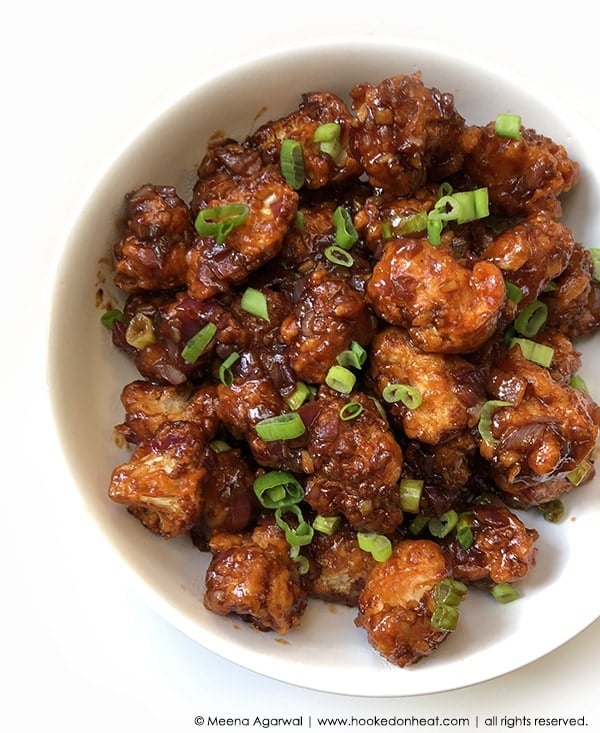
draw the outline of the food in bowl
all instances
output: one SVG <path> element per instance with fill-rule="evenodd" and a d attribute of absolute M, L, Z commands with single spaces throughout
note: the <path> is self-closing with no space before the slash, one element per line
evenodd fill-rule
<path fill-rule="evenodd" d="M 351 106 L 329 91 L 306 93 L 297 109 L 264 124 L 243 139 L 214 138 L 199 167 L 192 197 L 184 201 L 172 186 L 150 181 L 127 193 L 122 233 L 114 247 L 115 282 L 124 294 L 125 304 L 104 314 L 115 345 L 130 356 L 140 376 L 122 388 L 123 420 L 115 429 L 134 449 L 130 458 L 113 470 L 108 493 L 151 531 L 167 539 L 188 535 L 200 550 L 211 552 L 203 604 L 219 615 L 237 614 L 259 629 L 285 634 L 299 626 L 311 597 L 356 607 L 356 622 L 378 653 L 397 666 L 411 665 L 434 652 L 455 629 L 466 591 L 491 590 L 500 601 L 510 600 L 535 563 L 538 534 L 521 520 L 520 509 L 556 510 L 562 496 L 591 479 L 600 419 L 597 406 L 578 376 L 581 361 L 572 341 L 597 331 L 600 311 L 592 257 L 561 221 L 561 196 L 577 184 L 579 168 L 563 147 L 509 114 L 486 124 L 467 124 L 450 95 L 425 85 L 419 74 L 399 74 L 374 84 L 360 83 L 350 91 Z"/>

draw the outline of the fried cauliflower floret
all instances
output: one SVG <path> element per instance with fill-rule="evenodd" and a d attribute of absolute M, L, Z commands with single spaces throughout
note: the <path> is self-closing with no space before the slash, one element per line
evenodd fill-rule
<path fill-rule="evenodd" d="M 185 284 L 186 265 L 186 255 L 192 241 L 193 235 L 190 211 L 173 187 L 146 184 L 125 196 L 125 234 L 114 246 L 115 266 L 116 270 L 115 284 L 127 293 L 173 289 Z"/>
<path fill-rule="evenodd" d="M 264 124 L 246 140 L 246 145 L 259 150 L 264 161 L 278 164 L 282 142 L 287 139 L 300 142 L 302 146 L 305 178 L 305 186 L 309 189 L 317 189 L 329 185 L 336 185 L 360 176 L 362 168 L 348 151 L 348 135 L 352 120 L 349 110 L 341 99 L 332 93 L 319 92 L 303 94 L 299 109 L 277 120 Z M 326 124 L 338 124 L 337 143 L 333 149 L 324 150 L 320 141 L 314 139 L 318 128 Z"/>
<path fill-rule="evenodd" d="M 393 76 L 376 85 L 359 84 L 350 91 L 356 116 L 350 138 L 350 148 L 354 156 L 362 165 L 372 186 L 404 196 L 410 196 L 428 180 L 439 181 L 460 169 L 462 165 L 462 152 L 456 142 L 464 127 L 465 122 L 455 109 L 453 95 L 424 86 L 419 74 Z"/>
<path fill-rule="evenodd" d="M 355 392 L 345 397 L 323 387 L 314 406 L 315 414 L 308 427 L 308 451 L 312 465 L 306 484 L 306 500 L 315 512 L 328 516 L 342 514 L 354 528 L 390 534 L 402 521 L 397 483 L 402 469 L 402 452 L 386 421 L 379 412 L 373 400 L 364 394 Z M 363 411 L 352 420 L 343 420 L 339 411 L 350 401 L 359 403 Z"/>
<path fill-rule="evenodd" d="M 539 533 L 535 530 L 527 528 L 523 522 L 499 500 L 495 500 L 491 503 L 472 506 L 463 516 L 467 518 L 473 539 L 472 544 L 466 549 L 461 546 L 454 533 L 447 546 L 453 556 L 454 577 L 466 583 L 482 583 L 486 585 L 515 582 L 524 578 L 535 564 L 537 549 L 535 545 Z"/>
<path fill-rule="evenodd" d="M 393 424 L 401 426 L 407 437 L 431 444 L 442 443 L 476 422 L 473 416 L 476 407 L 485 401 L 483 373 L 460 356 L 449 354 L 427 354 L 415 345 L 406 330 L 396 327 L 388 327 L 378 332 L 370 347 L 370 374 L 374 387 L 387 411 Z M 414 410 L 406 406 L 401 401 L 390 403 L 383 398 L 384 389 L 390 385 L 407 385 L 415 389 L 422 401 Z"/>
<path fill-rule="evenodd" d="M 389 324 L 402 326 L 408 330 L 412 339 L 423 351 L 438 353 L 469 353 L 480 347 L 495 331 L 506 297 L 504 279 L 498 267 L 489 261 L 476 262 L 472 270 L 462 266 L 445 248 L 432 246 L 426 239 L 407 239 L 390 240 L 381 258 L 374 267 L 373 275 L 367 285 L 366 299 L 376 313 Z"/>
<path fill-rule="evenodd" d="M 483 127 L 471 126 L 463 137 L 462 145 L 465 150 L 464 169 L 477 186 L 488 188 L 490 209 L 514 216 L 526 216 L 543 210 L 555 219 L 563 213 L 559 197 L 577 184 L 579 177 L 579 165 L 570 160 L 564 147 L 531 129 L 521 128 L 521 140 L 515 140 L 497 135 L 492 122 Z"/>
<path fill-rule="evenodd" d="M 166 538 L 173 537 L 188 532 L 199 518 L 203 503 L 202 485 L 206 475 L 204 464 L 205 439 L 201 429 L 190 421 L 163 422 L 152 438 L 138 445 L 129 461 L 115 468 L 112 472 L 108 494 L 113 501 L 126 505 L 130 513 L 137 517 L 144 526 Z"/>
<path fill-rule="evenodd" d="M 369 642 L 376 651 L 392 663 L 401 667 L 413 664 L 435 651 L 448 635 L 447 631 L 434 628 L 431 622 L 436 605 L 433 590 L 439 581 L 452 577 L 451 559 L 441 546 L 429 540 L 403 540 L 396 545 L 390 558 L 376 565 L 368 576 L 365 586 L 358 599 L 358 613 L 355 623 L 366 630 Z"/>
<path fill-rule="evenodd" d="M 220 533 L 212 537 L 210 545 L 213 555 L 206 573 L 206 588 L 203 602 L 207 609 L 220 615 L 236 614 L 262 631 L 273 631 L 283 635 L 299 625 L 307 603 L 307 596 L 302 586 L 297 566 L 289 555 L 289 547 L 281 530 L 273 523 L 258 527 L 249 535 Z"/>

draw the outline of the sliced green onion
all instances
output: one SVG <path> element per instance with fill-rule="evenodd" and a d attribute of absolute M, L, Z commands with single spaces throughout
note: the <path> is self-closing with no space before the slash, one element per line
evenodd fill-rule
<path fill-rule="evenodd" d="M 217 453 L 224 452 L 231 450 L 231 446 L 225 441 L 217 439 L 210 442 L 209 446 L 213 451 Z"/>
<path fill-rule="evenodd" d="M 326 375 L 325 380 L 326 384 L 331 388 L 343 394 L 349 394 L 354 387 L 356 381 L 356 377 L 351 371 L 344 367 L 339 365 L 335 365 L 330 367 Z"/>
<path fill-rule="evenodd" d="M 390 221 L 382 221 L 381 224 L 381 233 L 382 237 L 386 240 L 390 239 L 394 236 L 392 230 Z"/>
<path fill-rule="evenodd" d="M 505 282 L 507 297 L 516 304 L 520 302 L 523 296 L 522 290 L 516 285 L 509 281 Z"/>
<path fill-rule="evenodd" d="M 373 532 L 358 532 L 357 535 L 358 544 L 361 550 L 369 552 L 377 562 L 384 562 L 392 555 L 392 545 L 390 539 L 384 535 Z"/>
<path fill-rule="evenodd" d="M 250 209 L 248 205 L 243 203 L 232 203 L 217 207 L 201 209 L 195 220 L 195 228 L 198 234 L 205 236 L 215 236 L 217 244 L 223 244 L 231 231 L 245 222 L 248 216 Z"/>
<path fill-rule="evenodd" d="M 519 594 L 509 582 L 495 584 L 490 590 L 491 593 L 494 598 L 501 603 L 505 604 L 516 600 L 519 598 Z"/>
<path fill-rule="evenodd" d="M 420 505 L 421 496 L 424 484 L 424 480 L 406 478 L 401 480 L 399 485 L 400 491 L 400 503 L 402 511 L 414 514 L 418 514 Z"/>
<path fill-rule="evenodd" d="M 290 552 L 290 556 L 293 560 L 297 567 L 299 574 L 303 575 L 307 574 L 310 568 L 310 563 L 307 557 L 298 553 L 291 554 L 295 548 L 291 546 Z"/>
<path fill-rule="evenodd" d="M 600 282 L 600 248 L 589 248 L 589 252 L 592 262 L 593 269 L 592 274 L 593 279 Z"/>
<path fill-rule="evenodd" d="M 344 421 L 348 421 L 357 418 L 362 412 L 364 408 L 359 402 L 353 401 L 345 404 L 339 411 L 339 415 L 340 419 Z"/>
<path fill-rule="evenodd" d="M 409 532 L 414 536 L 418 536 L 427 526 L 429 522 L 429 518 L 425 515 L 419 514 L 413 518 L 409 525 Z"/>
<path fill-rule="evenodd" d="M 429 242 L 435 246 L 439 245 L 441 240 L 441 230 L 447 221 L 455 221 L 459 224 L 465 223 L 484 218 L 489 216 L 489 202 L 488 189 L 484 187 L 469 191 L 457 192 L 441 196 L 428 214 L 427 231 Z"/>
<path fill-rule="evenodd" d="M 441 243 L 441 233 L 443 226 L 443 222 L 436 209 L 432 209 L 428 214 L 427 227 L 427 237 L 430 243 L 434 246 L 439 246 Z"/>
<path fill-rule="evenodd" d="M 286 414 L 266 418 L 258 422 L 255 426 L 255 430 L 261 439 L 268 442 L 279 440 L 288 440 L 296 438 L 304 434 L 306 428 L 300 416 L 297 412 L 284 413 Z"/>
<path fill-rule="evenodd" d="M 545 303 L 539 301 L 535 301 L 525 306 L 514 321 L 515 330 L 520 334 L 526 337 L 531 337 L 537 335 L 544 327 L 547 321 L 548 309 Z"/>
<path fill-rule="evenodd" d="M 544 367 L 549 367 L 552 361 L 554 354 L 554 349 L 544 344 L 542 344 L 523 338 L 512 338 L 510 344 L 511 347 L 515 345 L 519 346 L 524 357 L 528 360 Z"/>
<path fill-rule="evenodd" d="M 293 189 L 298 190 L 304 185 L 305 179 L 304 159 L 302 146 L 299 141 L 290 139 L 284 139 L 281 145 L 280 154 L 280 169 L 282 174 L 286 181 Z"/>
<path fill-rule="evenodd" d="M 277 524 L 285 533 L 286 540 L 291 546 L 296 547 L 304 546 L 311 543 L 314 533 L 313 527 L 304 519 L 301 509 L 297 504 L 288 506 L 275 508 L 275 520 Z M 282 516 L 286 513 L 290 513 L 294 515 L 297 521 L 297 525 L 293 526 L 289 525 Z"/>
<path fill-rule="evenodd" d="M 496 135 L 516 140 L 521 140 L 521 125 L 522 121 L 521 116 L 514 114 L 503 114 L 498 115 L 496 118 L 494 128 Z"/>
<path fill-rule="evenodd" d="M 269 321 L 268 302 L 264 292 L 248 286 L 242 295 L 240 306 L 243 310 L 264 320 Z"/>
<path fill-rule="evenodd" d="M 538 508 L 542 513 L 544 519 L 551 523 L 559 523 L 565 518 L 565 507 L 563 502 L 559 499 L 554 499 L 538 506 Z"/>
<path fill-rule="evenodd" d="M 286 396 L 285 399 L 286 403 L 291 410 L 297 410 L 311 395 L 311 390 L 303 381 L 298 381 L 295 386 L 293 392 Z"/>
<path fill-rule="evenodd" d="M 435 608 L 431 618 L 431 626 L 437 630 L 450 632 L 456 630 L 459 617 L 459 610 L 456 606 L 452 606 L 444 604 L 438 604 Z"/>
<path fill-rule="evenodd" d="M 428 215 L 427 211 L 423 210 L 410 215 L 394 217 L 390 222 L 386 222 L 390 228 L 388 239 L 392 236 L 404 236 L 411 233 L 427 230 Z M 383 232 L 383 223 L 382 225 L 382 234 Z"/>
<path fill-rule="evenodd" d="M 434 597 L 436 605 L 443 604 L 449 606 L 459 606 L 467 595 L 467 586 L 462 582 L 452 578 L 444 578 L 437 582 L 433 590 Z"/>
<path fill-rule="evenodd" d="M 354 259 L 351 254 L 344 249 L 336 245 L 332 245 L 325 248 L 324 253 L 326 258 L 331 262 L 338 265 L 346 267 L 351 267 L 354 263 Z"/>
<path fill-rule="evenodd" d="M 340 141 L 341 133 L 341 128 L 339 124 L 334 122 L 320 124 L 315 131 L 313 138 L 314 141 L 319 143 L 320 150 L 335 160 L 340 156 L 341 150 L 341 145 Z"/>
<path fill-rule="evenodd" d="M 382 396 L 385 402 L 391 403 L 402 402 L 408 409 L 417 409 L 422 403 L 422 394 L 417 388 L 407 384 L 395 384 L 391 383 L 386 385 L 382 392 Z"/>
<path fill-rule="evenodd" d="M 580 375 L 573 375 L 569 382 L 569 386 L 575 389 L 588 393 L 589 390 L 585 381 Z"/>
<path fill-rule="evenodd" d="M 212 323 L 208 323 L 187 341 L 181 353 L 182 358 L 190 364 L 195 362 L 206 349 L 214 337 L 217 331 L 216 325 Z"/>
<path fill-rule="evenodd" d="M 495 412 L 498 408 L 511 406 L 511 403 L 503 400 L 488 400 L 482 407 L 478 423 L 478 431 L 485 442 L 489 445 L 494 445 L 499 443 L 499 440 L 494 437 L 491 431 L 492 419 Z"/>
<path fill-rule="evenodd" d="M 226 386 L 231 386 L 233 379 L 233 374 L 230 367 L 239 359 L 239 355 L 237 352 L 233 352 L 220 364 L 218 372 L 219 380 Z"/>
<path fill-rule="evenodd" d="M 335 533 L 341 524 L 341 520 L 340 516 L 325 516 L 318 514 L 312 523 L 313 529 L 329 536 Z"/>
<path fill-rule="evenodd" d="M 360 369 L 364 364 L 367 358 L 367 352 L 358 342 L 352 341 L 349 350 L 346 350 L 340 353 L 336 358 L 337 363 L 342 366 Z"/>
<path fill-rule="evenodd" d="M 333 215 L 333 221 L 336 230 L 335 235 L 336 242 L 338 246 L 345 250 L 349 249 L 358 241 L 359 237 L 353 223 L 352 218 L 348 210 L 342 206 L 338 206 Z"/>
<path fill-rule="evenodd" d="M 588 461 L 584 459 L 574 469 L 567 473 L 566 478 L 575 486 L 579 486 L 584 480 L 592 468 L 592 464 Z"/>
<path fill-rule="evenodd" d="M 442 182 L 438 187 L 437 194 L 437 198 L 439 199 L 445 196 L 450 196 L 453 192 L 453 187 L 451 183 L 447 182 Z"/>
<path fill-rule="evenodd" d="M 467 550 L 472 546 L 474 539 L 471 523 L 472 523 L 472 512 L 463 512 L 458 515 L 456 526 L 456 534 L 457 540 L 462 549 Z"/>
<path fill-rule="evenodd" d="M 435 538 L 444 538 L 453 530 L 456 525 L 458 518 L 457 511 L 450 509 L 442 514 L 440 517 L 431 518 L 428 523 L 428 530 Z"/>
<path fill-rule="evenodd" d="M 303 211 L 297 211 L 294 220 L 294 227 L 300 230 L 304 230 L 305 226 L 305 216 Z"/>
<path fill-rule="evenodd" d="M 304 498 L 304 490 L 302 486 L 292 474 L 286 471 L 271 471 L 257 477 L 253 484 L 253 488 L 254 492 L 262 506 L 268 509 L 273 509 L 290 506 L 299 502 Z"/>
<path fill-rule="evenodd" d="M 136 313 L 128 324 L 125 334 L 125 340 L 131 346 L 137 349 L 142 349 L 146 346 L 155 343 L 156 339 L 154 331 L 152 319 L 144 313 Z"/>
<path fill-rule="evenodd" d="M 112 310 L 105 311 L 100 318 L 102 325 L 109 329 L 112 329 L 113 325 L 116 321 L 121 322 L 125 322 L 125 316 L 123 312 L 119 309 L 110 309 Z"/>

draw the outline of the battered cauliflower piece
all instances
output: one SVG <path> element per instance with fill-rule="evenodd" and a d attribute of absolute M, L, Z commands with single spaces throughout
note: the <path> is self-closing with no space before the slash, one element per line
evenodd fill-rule
<path fill-rule="evenodd" d="M 431 622 L 436 606 L 434 588 L 439 581 L 452 577 L 452 566 L 449 554 L 438 544 L 429 540 L 402 540 L 395 546 L 389 559 L 376 565 L 368 576 L 365 586 L 358 599 L 358 613 L 355 624 L 366 630 L 369 642 L 374 649 L 390 662 L 401 667 L 413 664 L 435 651 L 446 638 L 450 632 L 434 628 Z"/>
<path fill-rule="evenodd" d="M 390 241 L 374 268 L 372 277 L 367 285 L 366 299 L 376 313 L 389 324 L 402 326 L 408 330 L 412 339 L 423 351 L 438 353 L 469 353 L 479 348 L 495 332 L 506 298 L 506 289 L 501 271 L 495 264 L 485 261 L 476 262 L 472 270 L 462 266 L 444 247 L 434 247 L 425 239 L 404 238 Z"/>

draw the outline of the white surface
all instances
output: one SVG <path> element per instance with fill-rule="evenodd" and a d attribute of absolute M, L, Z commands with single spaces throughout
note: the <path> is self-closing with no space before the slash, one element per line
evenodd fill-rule
<path fill-rule="evenodd" d="M 39 296 L 55 251 L 70 227 L 70 218 L 106 165 L 144 121 L 191 86 L 196 78 L 237 57 L 288 40 L 349 34 L 397 35 L 444 43 L 513 67 L 515 72 L 552 91 L 599 124 L 600 108 L 595 91 L 595 33 L 582 3 L 537 6 L 504 3 L 488 26 L 478 3 L 453 3 L 453 18 L 444 3 L 428 2 L 427 11 L 380 8 L 372 18 L 359 3 L 345 3 L 344 11 L 308 1 L 295 12 L 262 2 L 227 13 L 192 3 L 103 3 L 95 9 L 63 1 L 23 6 L 5 20 L 5 41 L 2 47 L 4 128 L 2 194 L 4 221 L 4 306 L 2 458 L 3 524 L 1 555 L 3 561 L 2 628 L 0 727 L 13 731 L 138 730 L 193 731 L 195 715 L 250 717 L 303 716 L 303 727 L 318 727 L 318 716 L 372 716 L 469 717 L 472 729 L 489 717 L 584 716 L 593 731 L 600 723 L 593 700 L 600 678 L 595 652 L 600 641 L 599 622 L 554 653 L 509 675 L 473 688 L 430 696 L 389 699 L 349 698 L 311 691 L 264 678 L 214 656 L 155 616 L 123 583 L 95 542 L 86 543 L 87 525 L 70 526 L 60 504 L 71 493 L 66 478 L 52 471 L 56 445 L 48 423 L 36 410 L 45 378 L 39 358 Z M 590 557 L 590 581 L 572 601 L 580 607 L 594 591 L 595 575 Z M 562 625 L 549 608 L 539 624 Z"/>

